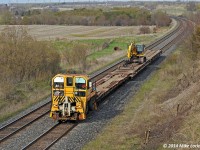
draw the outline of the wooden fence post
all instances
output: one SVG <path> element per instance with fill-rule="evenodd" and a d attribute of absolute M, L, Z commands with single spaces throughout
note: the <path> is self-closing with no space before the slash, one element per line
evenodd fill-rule
<path fill-rule="evenodd" d="M 149 140 L 150 134 L 150 130 L 149 128 L 146 132 L 145 130 L 145 144 L 147 144 Z"/>
<path fill-rule="evenodd" d="M 177 117 L 179 113 L 179 110 L 180 104 L 178 102 L 177 109 Z"/>

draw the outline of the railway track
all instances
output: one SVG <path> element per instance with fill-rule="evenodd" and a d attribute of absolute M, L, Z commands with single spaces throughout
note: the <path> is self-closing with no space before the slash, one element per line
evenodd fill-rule
<path fill-rule="evenodd" d="M 63 123 L 61 124 L 57 124 L 51 128 L 46 132 L 40 136 L 23 148 L 23 150 L 27 149 L 32 150 L 36 150 L 40 149 L 44 150 L 48 149 L 54 144 L 61 138 L 69 132 L 75 127 L 76 127 L 78 123 Z"/>
<path fill-rule="evenodd" d="M 32 111 L 24 116 L 23 116 L 20 118 L 14 121 L 7 125 L 0 128 L 0 143 L 1 143 L 12 136 L 13 135 L 22 130 L 26 127 L 39 119 L 48 113 L 50 108 L 50 103 L 46 103 L 46 104 L 42 106 L 37 109 Z"/>
<path fill-rule="evenodd" d="M 124 58 L 113 64 L 91 75 L 92 80 L 97 82 L 97 87 L 99 90 L 98 97 L 98 101 L 104 97 L 122 83 L 127 80 L 127 78 L 135 76 L 137 74 L 147 66 L 163 52 L 167 50 L 170 46 L 179 40 L 183 37 L 183 32 L 188 26 L 185 21 L 179 19 L 179 22 L 175 29 L 169 33 L 165 36 L 157 40 L 153 43 L 145 48 L 148 48 L 147 54 L 148 60 L 145 64 L 137 65 L 139 64 L 134 64 L 124 67 L 123 66 L 125 60 Z M 34 111 L 11 123 L 5 126 L 0 129 L 0 138 L 1 136 L 0 143 L 5 141 L 32 123 L 48 113 L 50 109 L 50 102 L 43 106 L 42 106 Z M 58 124 L 43 134 L 25 147 L 23 148 L 36 149 L 46 149 L 50 147 L 57 141 L 74 128 L 77 124 L 72 125 L 68 124 Z M 160 46 L 161 51 L 155 51 L 153 50 Z M 64 133 L 63 129 L 67 129 Z M 55 139 L 50 142 L 49 141 L 51 139 Z M 59 129 L 62 129 L 60 134 Z M 53 137 L 54 134 L 57 137 Z M 44 141 L 48 140 L 48 143 Z M 42 143 L 41 145 L 41 141 L 43 141 Z"/>

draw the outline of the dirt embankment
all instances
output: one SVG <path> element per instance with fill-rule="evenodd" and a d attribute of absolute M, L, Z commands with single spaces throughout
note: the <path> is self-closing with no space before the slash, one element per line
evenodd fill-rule
<path fill-rule="evenodd" d="M 200 118 L 200 80 L 199 82 L 200 74 L 200 69 L 199 52 L 193 51 L 189 49 L 186 50 L 182 47 L 180 51 L 176 52 L 169 58 L 168 63 L 164 65 L 166 68 L 161 70 L 160 74 L 164 75 L 165 79 L 160 83 L 168 81 L 172 83 L 168 86 L 165 92 L 159 92 L 163 90 L 157 90 L 157 94 L 162 96 L 152 96 L 151 93 L 156 94 L 154 89 L 157 87 L 153 87 L 152 91 L 150 92 L 150 96 L 148 104 L 149 113 L 148 118 L 152 118 L 152 120 L 148 119 L 147 125 L 148 129 L 145 130 L 150 129 L 150 133 L 148 139 L 148 143 L 141 146 L 146 149 L 162 149 L 162 147 L 167 145 L 168 147 L 171 144 L 178 144 L 176 149 L 181 149 L 182 144 L 190 145 L 193 144 L 198 144 L 200 141 L 200 132 L 199 130 L 200 126 L 198 122 Z"/>
<path fill-rule="evenodd" d="M 156 110 L 152 111 L 158 115 L 153 119 L 155 120 L 159 120 L 155 122 L 154 126 L 151 126 L 150 135 L 150 139 L 147 145 L 143 145 L 148 149 L 156 149 L 165 143 L 170 144 L 168 143 L 185 144 L 195 144 L 199 142 L 199 134 L 198 130 L 199 126 L 198 121 L 200 118 L 200 114 L 199 110 L 200 106 L 200 83 L 199 81 L 194 83 L 193 83 L 184 89 L 177 93 L 177 96 L 168 99 L 162 103 L 156 106 Z M 163 121 L 159 121 L 160 116 L 161 117 Z M 178 92 L 175 89 L 174 92 Z"/>

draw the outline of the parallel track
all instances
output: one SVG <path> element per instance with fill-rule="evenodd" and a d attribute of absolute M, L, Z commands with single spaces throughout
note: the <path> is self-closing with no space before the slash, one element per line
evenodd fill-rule
<path fill-rule="evenodd" d="M 40 149 L 44 150 L 48 149 L 53 145 L 61 138 L 68 133 L 75 127 L 77 126 L 77 123 L 72 124 L 68 123 L 63 123 L 61 124 L 57 124 L 51 128 L 46 132 L 40 136 L 23 148 L 23 150 L 27 149 L 32 150 L 36 150 Z"/>
<path fill-rule="evenodd" d="M 12 123 L 5 126 L 0 129 L 0 134 L 1 140 L 0 138 L 0 143 L 7 140 L 9 138 L 13 135 L 17 133 L 32 123 L 48 113 L 49 112 L 51 103 L 50 102 L 45 105 L 40 107 L 40 108 L 35 110 L 13 122 Z M 58 140 L 67 133 L 78 124 L 73 125 L 59 124 L 58 124 L 42 135 L 25 147 L 25 148 L 29 148 L 33 147 L 36 149 L 41 149 L 41 145 L 43 150 L 50 147 L 51 146 Z M 183 37 L 183 30 L 184 30 L 190 25 L 186 25 L 186 23 L 180 19 L 178 19 L 179 21 L 178 25 L 175 28 L 175 29 L 163 37 L 159 39 L 150 45 L 149 44 L 146 48 L 153 51 L 156 46 L 161 45 L 161 49 L 163 52 L 169 48 L 173 44 L 179 40 Z M 124 64 L 125 60 L 124 58 L 102 70 L 98 71 L 90 76 L 91 79 L 95 81 L 99 81 L 109 73 L 107 72 L 111 72 L 115 70 L 117 70 L 115 69 L 123 64 Z M 137 72 L 141 70 L 145 67 L 150 63 L 150 61 L 141 67 L 138 67 L 138 68 Z M 65 134 L 62 134 L 57 131 L 61 128 L 62 129 L 62 133 L 63 133 L 64 129 L 66 129 Z M 45 139 L 55 139 L 51 142 L 45 142 Z M 101 94 L 100 98 L 101 98 L 107 95 L 109 93 L 104 93 L 103 96 Z M 132 66 L 137 68 L 137 63 Z M 58 137 L 52 137 L 54 133 Z M 41 140 L 43 144 L 39 144 Z M 65 126 L 69 126 L 69 128 L 67 127 Z M 115 86 L 113 89 L 116 88 Z M 25 122 L 23 120 L 24 118 Z M 149 55 L 151 58 L 150 54 Z M 117 85 L 120 83 L 116 84 Z M 41 111 L 44 110 L 46 111 Z M 62 126 L 64 125 L 65 127 Z M 7 134 L 8 136 L 5 135 Z"/>
<path fill-rule="evenodd" d="M 49 112 L 50 106 L 51 104 L 48 102 L 37 109 L 32 111 L 24 116 L 14 121 L 7 125 L 0 128 L 0 143 L 1 143 L 12 136 L 13 135 L 20 131 L 26 127 L 39 119 L 45 115 Z"/>

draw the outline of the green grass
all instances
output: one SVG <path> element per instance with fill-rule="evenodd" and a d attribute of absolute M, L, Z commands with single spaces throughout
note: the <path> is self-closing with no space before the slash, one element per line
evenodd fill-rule
<path fill-rule="evenodd" d="M 94 70 L 88 73 L 91 74 L 99 70 L 101 70 L 101 69 L 106 67 L 116 62 L 125 57 L 126 56 L 121 56 L 123 57 L 120 57 L 102 66 L 98 68 L 97 68 Z"/>
<path fill-rule="evenodd" d="M 95 59 L 109 55 L 113 54 L 114 52 L 114 47 L 119 47 L 121 49 L 126 51 L 129 44 L 134 41 L 137 43 L 142 43 L 146 44 L 153 40 L 156 40 L 154 39 L 158 36 L 152 35 L 142 35 L 144 36 L 131 37 L 127 37 L 111 39 L 107 39 L 106 41 L 111 41 L 111 43 L 109 43 L 109 47 L 99 51 L 97 51 L 93 53 L 88 56 L 88 59 Z"/>
<path fill-rule="evenodd" d="M 85 40 L 78 40 L 79 43 L 89 45 L 89 47 L 91 50 L 91 52 L 94 52 L 102 48 L 103 43 L 107 41 L 107 39 L 89 39 Z"/>
<path fill-rule="evenodd" d="M 53 47 L 54 46 L 56 50 L 62 51 L 66 49 L 67 47 L 68 49 L 72 48 L 74 42 L 66 41 L 54 41 L 53 43 Z"/>

